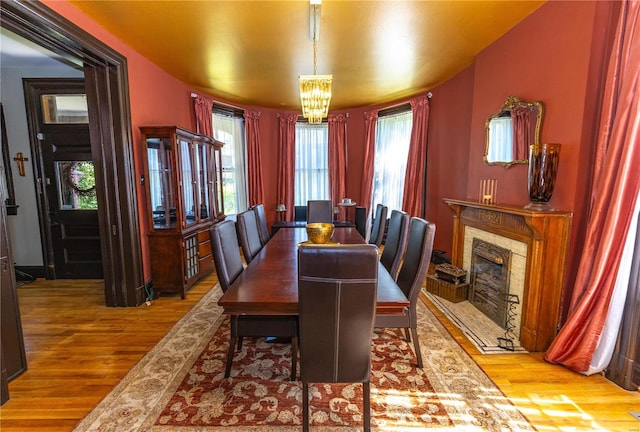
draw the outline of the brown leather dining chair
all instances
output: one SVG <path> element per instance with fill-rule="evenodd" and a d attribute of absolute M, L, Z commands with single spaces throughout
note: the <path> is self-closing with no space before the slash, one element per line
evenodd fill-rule
<path fill-rule="evenodd" d="M 269 241 L 270 237 L 266 220 L 265 210 L 263 204 L 258 204 L 252 207 L 255 214 L 257 221 L 259 237 L 262 245 L 266 244 Z"/>
<path fill-rule="evenodd" d="M 407 341 L 413 340 L 418 367 L 423 368 L 422 358 L 420 350 L 417 329 L 417 313 L 416 309 L 419 294 L 426 277 L 431 257 L 436 225 L 420 218 L 413 217 L 410 221 L 407 247 L 403 262 L 397 277 L 396 283 L 410 302 L 410 306 L 402 315 L 384 314 L 376 315 L 375 328 L 404 328 Z M 412 332 L 410 337 L 409 330 Z"/>
<path fill-rule="evenodd" d="M 246 263 L 250 263 L 253 258 L 259 253 L 262 247 L 256 215 L 253 208 L 237 214 L 237 233 Z"/>
<path fill-rule="evenodd" d="M 230 377 L 236 342 L 240 350 L 242 346 L 242 338 L 247 337 L 274 337 L 291 338 L 292 347 L 291 380 L 296 380 L 296 374 L 298 339 L 297 316 L 242 316 L 232 315 L 230 319 L 230 338 L 225 371 L 225 378 Z M 210 229 L 210 234 L 217 277 L 223 292 L 227 290 L 244 269 L 240 254 L 235 224 L 232 220 L 228 219 L 213 225 Z"/>
<path fill-rule="evenodd" d="M 397 273 L 405 253 L 408 237 L 408 231 L 410 219 L 408 213 L 398 210 L 393 210 L 389 219 L 386 239 L 380 261 L 394 279 L 396 279 Z"/>
<path fill-rule="evenodd" d="M 375 313 L 378 269 L 378 251 L 374 245 L 301 246 L 298 250 L 298 289 L 300 348 L 300 371 L 303 388 L 303 431 L 309 431 L 309 383 L 344 383 L 361 382 L 363 386 L 363 422 L 365 431 L 370 431 L 370 376 L 373 326 Z"/>
<path fill-rule="evenodd" d="M 333 205 L 331 200 L 307 200 L 307 223 L 315 223 L 319 222 L 328 223 L 333 223 Z"/>
<path fill-rule="evenodd" d="M 307 218 L 307 206 L 301 206 L 298 205 L 294 206 L 294 221 L 299 222 L 306 222 Z"/>
<path fill-rule="evenodd" d="M 357 230 L 363 238 L 366 238 L 367 218 L 366 211 L 366 207 L 362 206 L 356 206 L 354 212 L 355 225 Z"/>
<path fill-rule="evenodd" d="M 380 247 L 384 238 L 388 209 L 389 208 L 381 204 L 377 204 L 373 224 L 370 235 L 369 242 L 370 244 L 374 244 L 379 247 Z"/>

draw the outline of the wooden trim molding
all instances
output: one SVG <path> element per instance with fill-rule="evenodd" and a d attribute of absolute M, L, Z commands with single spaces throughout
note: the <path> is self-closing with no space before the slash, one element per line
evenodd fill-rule
<path fill-rule="evenodd" d="M 524 292 L 522 302 L 522 314 L 520 336 L 521 345 L 529 351 L 543 351 L 547 349 L 556 334 L 559 320 L 572 216 L 572 212 L 564 211 L 536 211 L 517 206 L 490 204 L 454 199 L 444 199 L 454 214 L 452 256 L 452 263 L 462 267 L 465 230 L 467 226 L 527 244 L 527 250 Z"/>

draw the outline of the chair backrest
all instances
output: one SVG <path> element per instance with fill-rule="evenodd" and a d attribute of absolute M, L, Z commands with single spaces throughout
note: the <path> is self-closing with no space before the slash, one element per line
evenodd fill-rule
<path fill-rule="evenodd" d="M 242 249 L 245 260 L 248 264 L 258 253 L 262 249 L 257 221 L 254 210 L 250 209 L 237 215 L 237 227 L 239 242 Z"/>
<path fill-rule="evenodd" d="M 309 200 L 307 203 L 307 215 L 306 217 L 307 223 L 314 223 L 318 222 L 331 223 L 333 222 L 333 206 L 331 200 Z"/>
<path fill-rule="evenodd" d="M 210 238 L 212 245 L 212 250 L 218 280 L 224 293 L 243 270 L 243 266 L 238 242 L 235 224 L 232 220 L 228 219 L 210 226 Z"/>
<path fill-rule="evenodd" d="M 257 221 L 260 240 L 262 245 L 266 244 L 270 238 L 266 220 L 266 216 L 263 204 L 258 204 L 253 207 Z"/>
<path fill-rule="evenodd" d="M 306 221 L 307 215 L 307 207 L 305 206 L 294 206 L 294 221 L 298 221 L 303 222 L 301 221 Z"/>
<path fill-rule="evenodd" d="M 388 271 L 395 280 L 406 249 L 408 237 L 408 233 L 410 218 L 407 213 L 399 210 L 393 210 L 389 219 L 386 239 L 383 251 L 381 256 L 380 261 Z"/>
<path fill-rule="evenodd" d="M 388 208 L 381 204 L 377 204 L 374 219 L 373 225 L 370 236 L 369 241 L 370 244 L 374 244 L 379 247 L 381 246 L 383 240 L 386 227 L 386 223 Z"/>
<path fill-rule="evenodd" d="M 363 238 L 366 238 L 367 216 L 366 213 L 366 207 L 362 206 L 355 206 L 355 225 L 357 230 Z"/>
<path fill-rule="evenodd" d="M 301 378 L 303 382 L 368 382 L 371 362 L 371 347 L 376 301 L 378 259 L 377 248 L 372 245 L 306 246 L 300 246 L 298 250 L 298 289 Z"/>
<path fill-rule="evenodd" d="M 434 223 L 429 222 L 420 218 L 412 217 L 409 226 L 408 242 L 404 259 L 396 280 L 399 287 L 410 301 L 412 309 L 414 308 L 421 288 L 426 278 L 432 253 L 436 227 Z"/>

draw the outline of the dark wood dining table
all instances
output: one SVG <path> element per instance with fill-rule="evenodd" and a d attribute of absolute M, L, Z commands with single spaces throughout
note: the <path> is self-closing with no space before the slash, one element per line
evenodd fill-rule
<path fill-rule="evenodd" d="M 298 315 L 297 253 L 298 244 L 309 240 L 304 227 L 279 230 L 263 247 L 218 301 L 226 313 L 234 315 Z M 376 314 L 402 314 L 404 309 L 409 307 L 409 302 L 383 265 L 379 263 Z M 355 228 L 345 227 L 335 229 L 332 241 L 342 244 L 362 244 L 366 242 Z"/>

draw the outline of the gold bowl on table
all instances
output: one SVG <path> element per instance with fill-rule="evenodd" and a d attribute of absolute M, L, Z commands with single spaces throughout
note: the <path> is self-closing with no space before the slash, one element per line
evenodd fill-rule
<path fill-rule="evenodd" d="M 334 225 L 330 223 L 310 223 L 306 225 L 306 229 L 308 237 L 311 243 L 318 244 L 324 244 L 330 241 L 332 237 L 334 230 Z"/>

